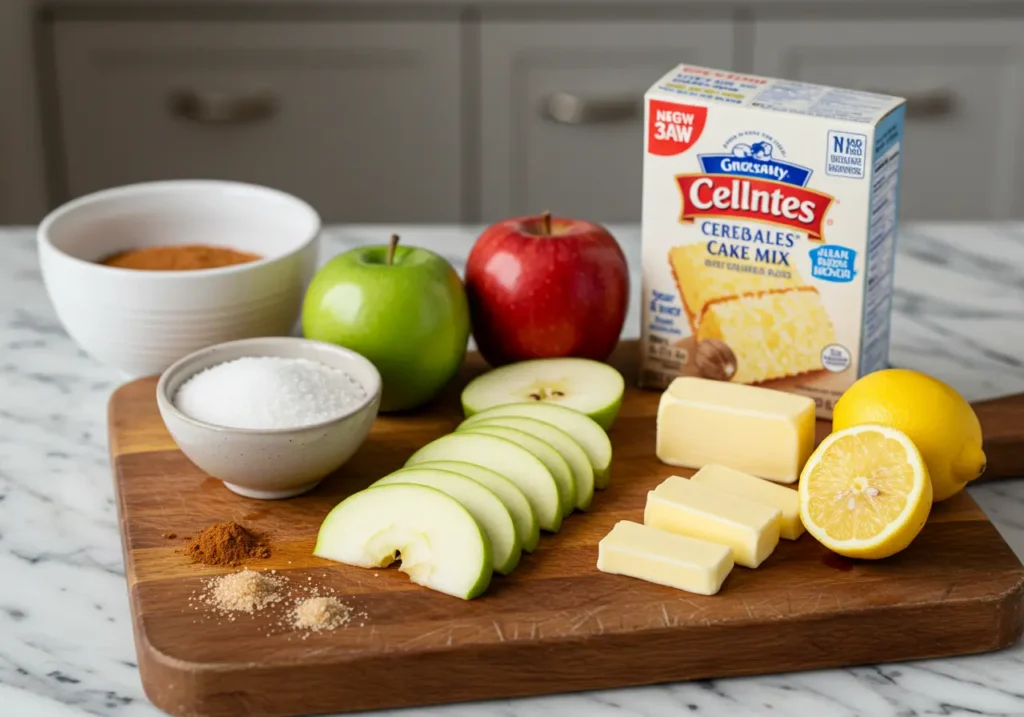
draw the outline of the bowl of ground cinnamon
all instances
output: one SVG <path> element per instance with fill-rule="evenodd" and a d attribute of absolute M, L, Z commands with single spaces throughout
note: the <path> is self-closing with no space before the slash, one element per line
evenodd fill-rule
<path fill-rule="evenodd" d="M 316 267 L 321 221 L 315 210 L 299 198 L 271 188 L 228 181 L 180 180 L 129 185 L 80 197 L 51 212 L 40 225 L 37 236 L 42 276 L 58 317 L 70 336 L 90 355 L 132 377 L 160 373 L 176 360 L 206 346 L 242 338 L 289 335 L 297 324 L 304 290 Z"/>

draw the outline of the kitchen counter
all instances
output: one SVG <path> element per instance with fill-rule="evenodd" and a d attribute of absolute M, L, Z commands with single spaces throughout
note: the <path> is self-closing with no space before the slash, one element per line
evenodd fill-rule
<path fill-rule="evenodd" d="M 38 268 L 32 229 L 0 229 L 0 630 L 0 713 L 3 717 L 138 716 L 160 715 L 142 693 L 135 657 L 106 441 L 106 402 L 119 376 L 81 353 L 62 330 L 45 295 Z M 658 715 L 781 715 L 804 717 L 1024 714 L 1024 642 L 1007 650 L 979 656 L 760 677 L 728 679 L 373 714 L 433 717 Z M 1024 224 L 909 224 L 899 236 L 891 364 L 921 369 L 951 383 L 973 401 L 1024 391 Z M 969 489 L 1019 556 L 1024 558 L 1024 480 L 1011 480 Z M 460 268 L 477 232 L 468 228 L 399 228 L 404 243 L 432 247 Z M 324 257 L 356 244 L 383 241 L 393 228 L 346 227 L 327 230 Z M 612 227 L 627 253 L 638 295 L 639 233 L 636 227 Z M 624 335 L 639 335 L 639 306 L 633 302 Z"/>

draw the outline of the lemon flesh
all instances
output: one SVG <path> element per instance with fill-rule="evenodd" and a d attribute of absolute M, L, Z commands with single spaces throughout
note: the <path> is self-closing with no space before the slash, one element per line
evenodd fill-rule
<path fill-rule="evenodd" d="M 801 474 L 799 487 L 801 519 L 810 534 L 830 550 L 849 557 L 875 559 L 888 557 L 906 548 L 919 533 L 927 520 L 932 502 L 932 486 L 924 460 L 913 442 L 900 431 L 880 425 L 864 425 L 839 431 L 826 438 L 811 456 Z"/>
<path fill-rule="evenodd" d="M 866 375 L 851 386 L 836 403 L 833 414 L 833 431 L 839 431 L 856 425 L 875 424 L 896 428 L 906 434 L 921 452 L 931 477 L 934 502 L 946 500 L 962 490 L 966 484 L 980 476 L 984 470 L 986 461 L 982 448 L 982 433 L 979 421 L 972 407 L 959 393 L 945 383 L 919 372 L 903 369 L 888 369 Z"/>

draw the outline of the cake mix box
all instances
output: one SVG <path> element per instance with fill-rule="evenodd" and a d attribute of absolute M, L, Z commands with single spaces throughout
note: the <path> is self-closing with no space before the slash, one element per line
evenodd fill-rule
<path fill-rule="evenodd" d="M 642 223 L 643 258 L 642 387 L 663 388 L 679 374 L 753 384 L 805 394 L 815 399 L 820 417 L 829 417 L 835 401 L 858 377 L 887 365 L 904 103 L 903 98 L 681 65 L 664 76 L 647 92 Z"/>

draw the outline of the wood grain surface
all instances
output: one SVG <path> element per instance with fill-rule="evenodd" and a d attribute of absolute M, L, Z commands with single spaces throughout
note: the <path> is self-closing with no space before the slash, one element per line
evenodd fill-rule
<path fill-rule="evenodd" d="M 433 405 L 415 414 L 381 417 L 355 458 L 313 492 L 287 501 L 265 502 L 238 497 L 194 467 L 178 450 L 162 424 L 154 400 L 155 379 L 141 379 L 117 389 L 109 404 L 110 442 L 140 670 L 147 694 L 159 708 L 176 715 L 297 715 L 496 698 L 893 661 L 996 650 L 1016 642 L 1024 629 L 1024 569 L 989 521 L 965 492 L 935 507 L 926 528 L 907 551 L 881 562 L 856 562 L 834 557 L 809 536 L 784 542 L 757 571 L 736 567 L 717 596 L 703 597 L 596 570 L 597 543 L 619 519 L 642 521 L 645 494 L 668 475 L 689 473 L 660 464 L 654 453 L 657 394 L 630 388 L 611 434 L 615 451 L 610 488 L 595 495 L 591 512 L 571 515 L 558 535 L 543 535 L 539 547 L 508 577 L 495 577 L 486 596 L 468 603 L 413 585 L 396 569 L 369 571 L 311 557 L 319 522 L 339 500 L 398 467 L 422 444 L 453 429 L 459 421 L 458 388 L 483 365 L 473 357 L 461 378 Z M 188 602 L 206 579 L 228 570 L 191 565 L 181 551 L 181 538 L 229 518 L 268 534 L 274 555 L 249 567 L 274 570 L 293 581 L 324 585 L 366 616 L 336 631 L 307 635 L 278 626 L 283 613 L 273 610 L 228 620 Z M 1024 475 L 1024 397 L 979 404 L 992 476 Z M 636 345 L 624 344 L 618 364 L 631 384 Z"/>

